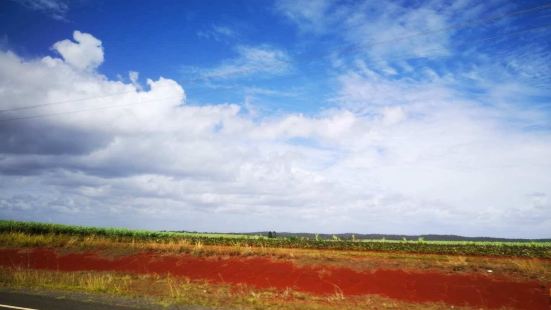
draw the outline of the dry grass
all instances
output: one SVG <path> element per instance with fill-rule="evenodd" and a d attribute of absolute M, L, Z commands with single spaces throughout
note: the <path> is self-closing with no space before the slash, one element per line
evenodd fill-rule
<path fill-rule="evenodd" d="M 0 287 L 44 289 L 62 292 L 73 291 L 97 293 L 129 297 L 147 297 L 149 301 L 159 305 L 165 306 L 181 304 L 204 306 L 219 309 L 323 309 L 331 310 L 336 309 L 450 309 L 445 304 L 414 304 L 397 301 L 377 296 L 345 297 L 341 292 L 337 292 L 333 295 L 322 297 L 301 293 L 288 289 L 282 292 L 266 290 L 256 290 L 243 286 L 215 285 L 203 282 L 194 282 L 184 278 L 164 277 L 156 275 L 132 275 L 115 273 L 93 272 L 64 272 L 20 269 L 0 268 Z"/>
<path fill-rule="evenodd" d="M 321 264 L 365 270 L 373 269 L 432 270 L 443 272 L 476 272 L 486 274 L 487 270 L 492 269 L 492 276 L 506 276 L 523 280 L 534 279 L 544 282 L 551 282 L 551 261 L 538 259 L 477 257 L 397 253 L 347 251 L 272 248 L 243 246 L 239 244 L 232 246 L 214 246 L 191 242 L 187 240 L 155 242 L 150 241 L 146 242 L 129 239 L 117 241 L 106 237 L 89 236 L 85 237 L 49 234 L 41 235 L 32 235 L 21 233 L 0 233 L 0 243 L 2 247 L 26 247 L 30 248 L 45 247 L 55 248 L 59 251 L 98 251 L 105 255 L 117 256 L 140 252 L 151 252 L 173 254 L 182 253 L 199 256 L 261 256 L 291 260 L 299 265 L 312 265 Z M 334 295 L 322 297 L 300 293 L 289 289 L 282 292 L 266 290 L 257 290 L 242 286 L 215 285 L 202 282 L 195 282 L 188 279 L 153 275 L 132 275 L 116 273 L 92 272 L 64 272 L 18 269 L 0 268 L 0 286 L 19 288 L 38 288 L 52 290 L 93 292 L 132 297 L 149 296 L 159 305 L 185 304 L 192 305 L 199 305 L 216 308 L 260 309 L 450 309 L 443 304 L 412 304 L 393 300 L 377 296 L 345 297 L 337 288 Z"/>
<path fill-rule="evenodd" d="M 429 270 L 450 273 L 474 272 L 487 274 L 487 270 L 492 270 L 492 275 L 499 276 L 504 276 L 521 280 L 537 280 L 547 282 L 551 281 L 551 260 L 541 259 L 494 257 L 400 253 L 303 249 L 293 249 L 245 246 L 238 243 L 232 246 L 205 245 L 200 242 L 194 243 L 188 240 L 166 241 L 137 241 L 133 239 L 114 240 L 107 237 L 89 236 L 83 237 L 51 234 L 33 235 L 22 233 L 0 233 L 0 244 L 4 247 L 51 247 L 67 251 L 84 251 L 89 250 L 98 251 L 102 254 L 111 256 L 124 255 L 139 252 L 151 252 L 173 254 L 184 253 L 197 256 L 260 256 L 291 260 L 299 265 L 315 265 L 319 264 L 350 268 L 358 270 L 382 269 Z"/>

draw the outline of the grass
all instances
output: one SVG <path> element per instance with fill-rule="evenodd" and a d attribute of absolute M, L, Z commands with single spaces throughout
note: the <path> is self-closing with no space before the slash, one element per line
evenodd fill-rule
<path fill-rule="evenodd" d="M 58 236 L 66 235 L 84 238 L 95 237 L 107 238 L 114 241 L 131 242 L 183 243 L 200 244 L 206 246 L 235 246 L 263 248 L 292 248 L 315 249 L 347 250 L 362 251 L 386 251 L 431 254 L 462 255 L 477 255 L 517 257 L 551 258 L 551 242 L 477 242 L 455 241 L 422 241 L 358 240 L 317 240 L 294 238 L 268 238 L 261 236 L 256 236 L 224 234 L 184 233 L 106 228 L 88 227 L 30 222 L 0 221 L 0 233 L 23 233 L 33 235 L 57 236 L 51 237 L 53 244 Z"/>
<path fill-rule="evenodd" d="M 8 288 L 33 289 L 44 289 L 60 293 L 69 292 L 78 292 L 99 293 L 115 296 L 134 298 L 141 298 L 145 302 L 162 306 L 179 305 L 195 305 L 218 309 L 329 309 L 450 309 L 447 305 L 436 303 L 413 304 L 376 296 L 346 297 L 336 291 L 334 295 L 324 296 L 315 296 L 298 292 L 288 289 L 284 291 L 258 290 L 244 286 L 215 285 L 203 282 L 195 282 L 188 279 L 154 275 L 132 275 L 116 273 L 92 272 L 64 272 L 22 269 L 0 268 L 0 287 Z"/>
<path fill-rule="evenodd" d="M 262 236 L 253 236 L 237 234 L 207 233 L 175 232 L 167 232 L 143 230 L 135 230 L 123 228 L 108 228 L 58 224 L 35 222 L 27 222 L 4 220 L 0 220 L 0 232 L 26 232 L 32 234 L 46 234 L 50 233 L 59 234 L 67 234 L 79 236 L 102 236 L 114 238 L 131 238 L 139 240 L 171 240 L 192 237 L 196 237 L 244 239 L 255 239 L 266 238 Z"/>
<path fill-rule="evenodd" d="M 320 264 L 364 270 L 385 269 L 416 270 L 430 270 L 453 273 L 461 272 L 486 274 L 488 270 L 492 270 L 492 276 L 504 276 L 521 280 L 534 280 L 551 283 L 551 263 L 548 244 L 513 244 L 521 249 L 531 248 L 547 251 L 543 258 L 520 255 L 508 256 L 493 256 L 467 255 L 456 252 L 452 255 L 439 253 L 418 253 L 407 250 L 383 251 L 370 251 L 363 247 L 350 249 L 341 245 L 350 243 L 359 244 L 410 245 L 419 246 L 430 242 L 362 241 L 320 241 L 314 244 L 330 244 L 339 246 L 317 248 L 304 241 L 276 239 L 228 236 L 209 237 L 205 235 L 125 230 L 20 222 L 0 221 L 0 247 L 31 248 L 45 247 L 54 248 L 60 252 L 100 251 L 102 255 L 113 256 L 144 252 L 175 254 L 183 253 L 198 256 L 264 256 L 289 260 L 298 265 L 315 265 Z M 0 287 L 42 289 L 59 291 L 99 293 L 133 298 L 147 295 L 155 304 L 164 306 L 181 304 L 205 306 L 213 308 L 262 309 L 385 309 L 443 309 L 448 307 L 442 304 L 412 304 L 375 296 L 346 297 L 336 290 L 334 295 L 320 297 L 288 290 L 284 291 L 258 290 L 249 287 L 222 285 L 190 281 L 189 279 L 155 275 L 134 275 L 104 272 L 66 272 L 22 269 L 0 268 Z M 497 243 L 453 243 L 431 242 L 434 246 L 446 246 L 450 244 L 479 248 L 500 248 L 504 246 Z M 270 246 L 274 240 L 277 246 Z"/>
<path fill-rule="evenodd" d="M 349 268 L 357 270 L 389 269 L 437 271 L 448 273 L 458 273 L 465 272 L 486 273 L 488 269 L 492 269 L 494 275 L 503 275 L 521 280 L 530 280 L 551 281 L 551 263 L 548 259 L 513 257 L 493 257 L 454 255 L 430 254 L 419 254 L 403 252 L 379 252 L 283 248 L 255 247 L 238 244 L 229 246 L 223 245 L 205 245 L 199 242 L 195 244 L 188 240 L 177 240 L 160 242 L 136 240 L 114 240 L 108 237 L 96 236 L 80 236 L 49 234 L 5 233 L 0 233 L 0 243 L 3 247 L 22 248 L 34 248 L 45 247 L 54 248 L 61 252 L 71 252 L 94 251 L 106 256 L 112 256 L 125 255 L 144 252 L 152 252 L 162 254 L 184 254 L 198 256 L 260 256 L 293 261 L 296 265 L 326 265 Z"/>

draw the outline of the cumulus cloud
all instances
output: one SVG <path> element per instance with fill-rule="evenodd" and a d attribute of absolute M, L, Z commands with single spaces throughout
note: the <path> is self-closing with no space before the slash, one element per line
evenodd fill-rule
<path fill-rule="evenodd" d="M 86 69 L 88 70 L 95 69 L 104 61 L 104 53 L 101 41 L 89 34 L 78 31 L 73 32 L 73 38 L 75 42 L 68 40 L 60 41 L 54 44 L 52 48 L 60 54 L 66 63 L 80 69 Z"/>
<path fill-rule="evenodd" d="M 79 33 L 60 58 L 25 59 L 11 52 L 0 52 L 0 159 L 0 217 L 7 218 L 149 228 L 224 231 L 267 230 L 405 233 L 448 233 L 520 237 L 543 237 L 551 234 L 551 162 L 551 134 L 509 126 L 504 120 L 518 111 L 479 105 L 467 98 L 460 98 L 446 83 L 437 81 L 432 89 L 407 81 L 389 84 L 377 73 L 358 69 L 343 73 L 339 79 L 338 106 L 312 115 L 288 114 L 250 118 L 235 104 L 193 106 L 187 103 L 185 90 L 172 79 L 148 80 L 142 90 L 137 83 L 138 73 L 130 73 L 130 82 L 112 81 L 95 70 L 104 58 L 89 54 L 102 49 L 100 41 L 89 34 Z M 261 63 L 272 51 L 243 48 L 240 55 L 246 60 Z M 222 72 L 233 75 L 258 69 L 228 65 Z M 520 121 L 529 125 L 535 119 L 527 117 Z M 37 108 L 20 109 L 32 105 Z"/>

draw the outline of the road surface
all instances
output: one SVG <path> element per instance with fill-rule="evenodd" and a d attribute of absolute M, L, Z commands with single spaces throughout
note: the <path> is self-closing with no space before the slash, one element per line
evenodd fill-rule
<path fill-rule="evenodd" d="M 105 309 L 122 310 L 135 310 L 140 308 L 113 305 L 91 301 L 92 302 L 84 301 L 79 301 L 71 299 L 64 299 L 59 297 L 47 295 L 35 295 L 17 292 L 6 292 L 0 291 L 0 310 L 8 309 L 29 310 L 72 310 L 76 309 L 83 310 L 101 310 Z"/>

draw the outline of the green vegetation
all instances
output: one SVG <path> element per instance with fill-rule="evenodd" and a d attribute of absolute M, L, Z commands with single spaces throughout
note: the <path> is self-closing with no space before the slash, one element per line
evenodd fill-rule
<path fill-rule="evenodd" d="M 129 238 L 137 240 L 173 240 L 190 237 L 228 238 L 239 238 L 252 239 L 263 238 L 260 236 L 255 236 L 236 234 L 205 233 L 185 232 L 172 232 L 141 230 L 136 230 L 121 228 L 107 228 L 83 226 L 57 224 L 34 222 L 25 222 L 4 220 L 0 220 L 0 232 L 19 232 L 33 234 L 65 234 L 79 236 L 101 236 L 110 237 L 115 239 L 122 238 Z"/>
<path fill-rule="evenodd" d="M 501 242 L 471 241 L 429 241 L 421 239 L 415 241 L 401 240 L 363 240 L 359 239 L 349 240 L 343 240 L 337 237 L 330 240 L 315 239 L 292 237 L 276 237 L 272 232 L 272 238 L 256 235 L 219 234 L 177 232 L 164 232 L 110 228 L 87 227 L 30 222 L 0 221 L 0 233 L 24 233 L 32 235 L 48 234 L 82 236 L 96 236 L 105 237 L 117 241 L 142 241 L 165 242 L 186 240 L 194 244 L 232 246 L 284 248 L 322 249 L 364 251 L 381 251 L 440 254 L 453 255 L 476 255 L 551 258 L 551 242 Z"/>

